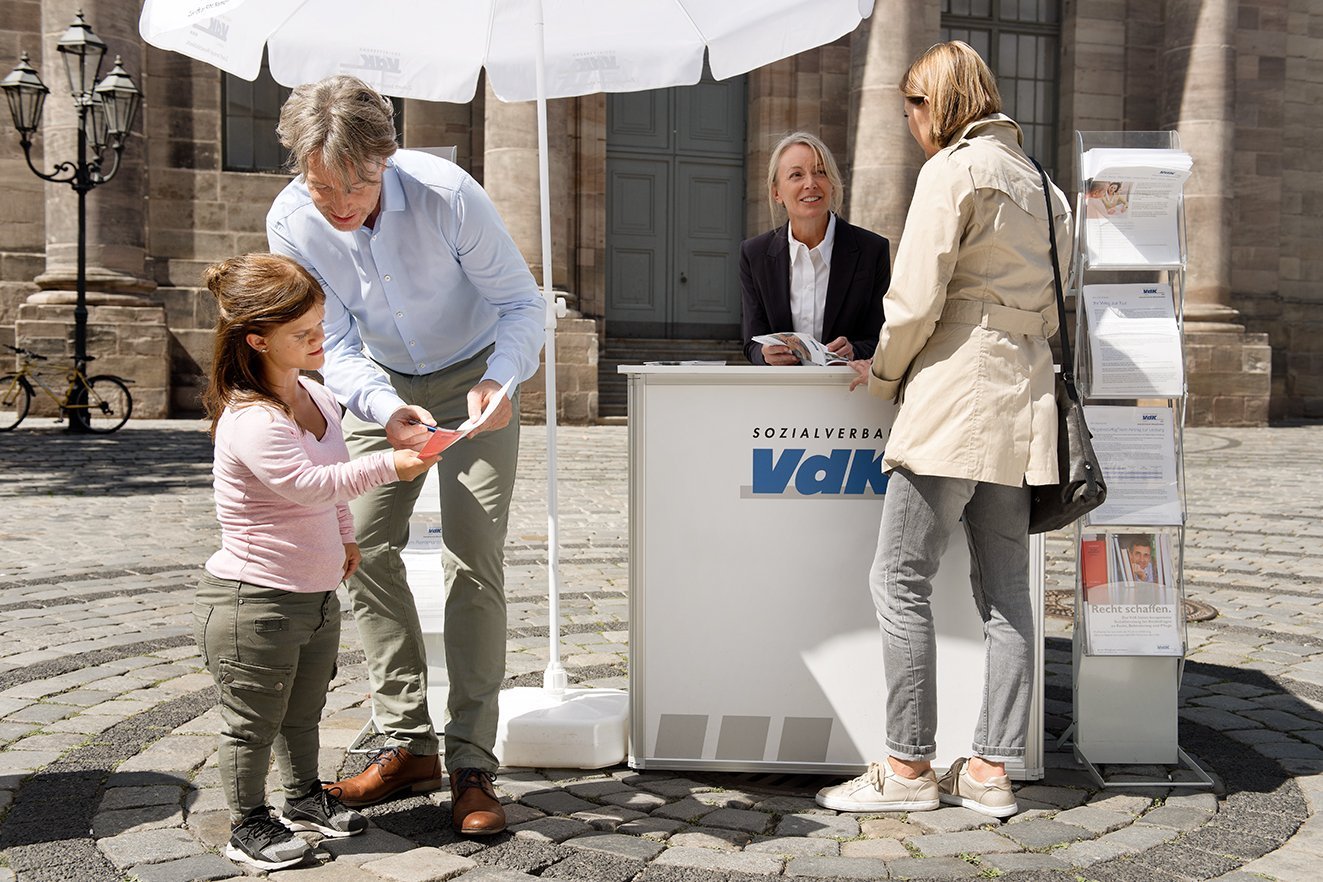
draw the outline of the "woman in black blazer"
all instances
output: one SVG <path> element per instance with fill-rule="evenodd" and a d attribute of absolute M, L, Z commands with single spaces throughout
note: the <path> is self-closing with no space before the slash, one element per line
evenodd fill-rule
<path fill-rule="evenodd" d="M 847 359 L 866 359 L 872 356 L 883 320 L 883 298 L 891 278 L 888 240 L 837 217 L 843 197 L 842 181 L 832 154 L 818 137 L 798 131 L 782 139 L 772 151 L 768 172 L 768 192 L 774 218 L 780 207 L 785 209 L 788 223 L 741 243 L 742 325 L 745 355 L 752 364 L 796 364 L 800 361 L 787 346 L 753 343 L 754 336 L 790 331 L 807 332 Z"/>

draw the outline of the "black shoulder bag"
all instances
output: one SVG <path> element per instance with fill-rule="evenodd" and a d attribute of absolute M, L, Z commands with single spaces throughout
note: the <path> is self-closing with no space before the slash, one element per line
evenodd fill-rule
<path fill-rule="evenodd" d="M 1052 266 L 1058 311 L 1062 364 L 1054 382 L 1058 429 L 1057 450 L 1058 484 L 1031 486 L 1031 503 L 1029 533 L 1042 533 L 1065 527 L 1104 503 L 1107 492 L 1100 465 L 1091 443 L 1091 435 L 1086 424 L 1083 407 L 1074 381 L 1072 356 L 1067 331 L 1067 319 L 1060 273 L 1050 186 L 1045 172 L 1037 160 L 1030 158 L 1041 176 L 1046 203 Z"/>

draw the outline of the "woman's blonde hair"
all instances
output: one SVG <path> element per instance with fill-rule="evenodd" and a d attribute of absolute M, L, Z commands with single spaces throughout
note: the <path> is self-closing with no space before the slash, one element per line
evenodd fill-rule
<path fill-rule="evenodd" d="M 267 381 L 260 353 L 246 341 L 249 334 L 267 336 L 277 327 L 300 318 L 312 309 L 324 305 L 324 293 L 318 282 L 303 266 L 283 255 L 256 252 L 229 259 L 207 267 L 203 274 L 204 283 L 215 297 L 218 306 L 213 355 L 208 384 L 203 400 L 206 415 L 211 421 L 211 433 L 214 438 L 217 422 L 227 406 L 261 402 L 277 407 L 289 414 L 290 408 L 279 399 Z"/>
<path fill-rule="evenodd" d="M 899 89 L 909 102 L 921 103 L 915 99 L 927 99 L 930 111 L 930 140 L 939 148 L 944 148 L 970 123 L 1002 110 L 1002 103 L 994 75 L 985 62 L 973 48 L 960 40 L 933 45 L 912 63 L 900 81 Z"/>
<path fill-rule="evenodd" d="M 773 148 L 769 161 L 767 176 L 767 192 L 773 220 L 777 219 L 778 205 L 775 198 L 775 192 L 780 159 L 786 150 L 797 144 L 803 144 L 813 151 L 817 163 L 825 172 L 831 187 L 829 206 L 833 212 L 839 213 L 843 202 L 843 185 L 838 167 L 830 150 L 820 138 L 807 132 L 797 131 L 782 138 Z"/>
<path fill-rule="evenodd" d="M 391 101 L 357 78 L 339 74 L 313 83 L 297 86 L 283 105 L 276 131 L 282 146 L 290 151 L 290 170 L 307 175 L 309 158 L 315 155 L 328 174 L 341 179 L 355 173 L 359 180 L 375 180 L 382 162 L 397 150 L 396 131 Z M 355 181 L 342 179 L 336 182 L 347 185 Z"/>

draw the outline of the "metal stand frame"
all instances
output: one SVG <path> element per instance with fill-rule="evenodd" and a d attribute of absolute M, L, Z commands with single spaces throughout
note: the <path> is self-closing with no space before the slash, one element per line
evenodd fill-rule
<path fill-rule="evenodd" d="M 1058 739 L 1055 745 L 1058 750 L 1070 744 L 1075 760 L 1084 765 L 1097 784 L 1103 788 L 1165 787 L 1182 788 L 1214 788 L 1216 783 L 1204 769 L 1177 744 L 1176 748 L 1179 761 L 1178 767 L 1187 769 L 1195 774 L 1199 780 L 1187 781 L 1174 780 L 1169 777 L 1165 779 L 1141 780 L 1129 779 L 1125 781 L 1111 782 L 1104 778 L 1098 767 L 1073 744 L 1072 736 L 1076 725 L 1072 722 Z M 1155 765 L 1146 762 L 1145 766 Z"/>
<path fill-rule="evenodd" d="M 385 734 L 376 717 L 374 710 L 368 721 L 362 727 L 346 751 L 347 754 L 357 754 L 364 755 L 377 752 L 377 748 L 369 748 L 361 746 L 366 742 L 374 738 L 378 735 Z"/>
<path fill-rule="evenodd" d="M 1178 729 L 1174 706 L 1170 734 L 1172 742 L 1167 746 L 1165 733 L 1149 740 L 1161 739 L 1164 745 L 1158 755 L 1169 759 L 1173 747 L 1179 764 L 1193 773 L 1198 780 L 1175 781 L 1170 778 L 1109 783 L 1074 738 L 1081 715 L 1081 690 L 1089 686 L 1081 680 L 1095 678 L 1100 667 L 1110 664 L 1106 656 L 1089 656 L 1083 644 L 1084 616 L 1084 596 L 1077 564 L 1075 576 L 1075 613 L 1073 643 L 1073 721 L 1057 742 L 1058 749 L 1069 743 L 1077 761 L 1084 765 L 1100 787 L 1156 787 L 1214 788 L 1214 781 L 1175 741 Z M 1095 267 L 1087 266 L 1086 235 L 1086 186 L 1083 174 L 1083 153 L 1090 147 L 1142 148 L 1179 148 L 1179 137 L 1173 132 L 1076 132 L 1076 168 L 1079 175 L 1075 239 L 1070 288 L 1076 299 L 1076 373 L 1088 344 L 1082 294 L 1088 272 Z M 1177 208 L 1180 263 L 1168 265 L 1103 266 L 1095 268 L 1121 274 L 1129 272 L 1164 274 L 1173 291 L 1178 332 L 1183 336 L 1186 245 L 1186 228 L 1182 199 Z M 1175 419 L 1174 433 L 1178 491 L 1184 512 L 1184 479 L 1183 432 L 1186 413 L 1186 394 L 1168 400 Z M 1180 599 L 1184 597 L 1183 559 L 1185 526 L 1183 522 L 1175 527 L 1177 583 Z M 1188 639 L 1182 634 L 1183 651 L 1172 675 L 1175 681 L 1165 680 L 1173 701 L 1179 703 L 1179 686 L 1184 666 L 1184 649 L 1188 649 Z M 1163 766 L 1171 763 L 1149 762 L 1135 755 L 1133 763 L 1107 762 L 1108 766 L 1122 765 Z M 1077 561 L 1084 524 L 1077 523 L 1073 532 Z M 1090 398 L 1092 379 L 1086 378 L 1082 389 L 1086 402 Z M 1138 529 L 1167 531 L 1172 527 L 1135 524 Z M 1091 746 L 1099 740 L 1092 727 L 1086 740 Z M 1153 697 L 1154 681 L 1142 684 Z M 1165 698 L 1157 697 L 1150 704 L 1165 704 Z M 1084 669 L 1087 664 L 1095 672 L 1085 677 Z M 1116 525 L 1101 531 L 1110 532 Z"/>

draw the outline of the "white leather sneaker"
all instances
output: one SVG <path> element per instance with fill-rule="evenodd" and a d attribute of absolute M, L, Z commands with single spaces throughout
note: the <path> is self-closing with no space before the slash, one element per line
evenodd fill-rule
<path fill-rule="evenodd" d="M 930 770 L 915 779 L 900 776 L 891 769 L 890 764 L 885 762 L 872 764 L 864 774 L 841 784 L 823 788 L 816 794 L 816 802 L 821 806 L 838 811 L 853 812 L 900 812 L 933 810 L 940 806 L 939 792 L 935 774 Z"/>
<path fill-rule="evenodd" d="M 938 782 L 941 803 L 961 806 L 997 818 L 1004 818 L 1016 814 L 1018 808 L 1009 779 L 1006 775 L 996 776 L 982 782 L 978 781 L 968 773 L 967 758 L 961 758 L 956 760 Z"/>

